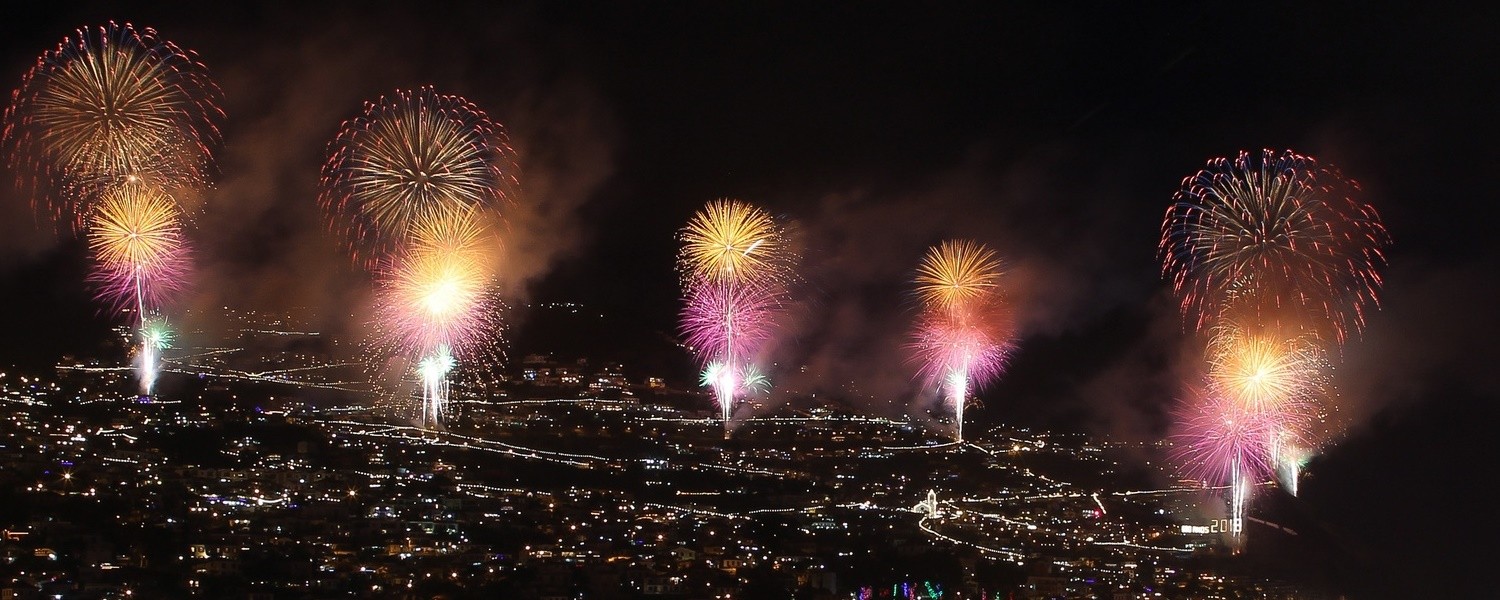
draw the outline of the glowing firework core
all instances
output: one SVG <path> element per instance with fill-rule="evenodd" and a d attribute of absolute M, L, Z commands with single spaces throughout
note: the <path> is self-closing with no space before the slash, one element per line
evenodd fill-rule
<path fill-rule="evenodd" d="M 1282 340 L 1272 333 L 1253 334 L 1232 323 L 1215 329 L 1215 337 L 1210 345 L 1210 376 L 1215 386 L 1247 407 L 1271 410 L 1288 408 L 1291 403 L 1309 401 L 1318 389 L 1321 379 L 1320 368 L 1326 363 L 1321 352 L 1308 338 L 1300 337 Z"/>
<path fill-rule="evenodd" d="M 483 322 L 484 299 L 493 279 L 492 258 L 484 241 L 489 238 L 486 228 L 481 226 L 475 213 L 467 212 L 425 222 L 417 231 L 388 283 L 390 300 L 389 315 L 415 347 L 431 349 L 441 345 L 467 347 Z"/>

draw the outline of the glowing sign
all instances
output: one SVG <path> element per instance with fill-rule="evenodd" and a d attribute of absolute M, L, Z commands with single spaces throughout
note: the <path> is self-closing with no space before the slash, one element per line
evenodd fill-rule
<path fill-rule="evenodd" d="M 1231 519 L 1219 519 L 1210 521 L 1208 525 L 1193 525 L 1183 524 L 1181 527 L 1181 533 L 1186 534 L 1194 534 L 1203 535 L 1225 533 L 1233 533 L 1235 529 L 1232 525 Z"/>

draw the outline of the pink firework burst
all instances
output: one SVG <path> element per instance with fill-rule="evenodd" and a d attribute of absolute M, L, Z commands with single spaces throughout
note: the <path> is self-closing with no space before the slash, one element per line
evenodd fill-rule
<path fill-rule="evenodd" d="M 87 279 L 95 289 L 95 297 L 116 312 L 131 308 L 144 310 L 148 307 L 162 307 L 186 287 L 191 262 L 187 250 L 183 247 L 163 257 L 149 269 L 95 263 Z"/>
<path fill-rule="evenodd" d="M 723 285 L 701 282 L 689 288 L 684 308 L 681 313 L 681 327 L 687 342 L 705 359 L 728 356 L 744 358 L 753 355 L 772 334 L 772 317 L 777 307 L 777 295 L 765 285 Z"/>
<path fill-rule="evenodd" d="M 1179 430 L 1172 436 L 1177 446 L 1172 455 L 1185 475 L 1210 485 L 1236 485 L 1239 480 L 1263 481 L 1274 474 L 1272 448 L 1281 432 L 1288 430 L 1287 415 L 1277 411 L 1259 410 L 1245 405 L 1228 396 L 1210 391 L 1194 390 L 1178 418 Z"/>
<path fill-rule="evenodd" d="M 919 363 L 919 375 L 929 382 L 941 383 L 958 373 L 968 383 L 983 385 L 1000 375 L 1013 348 L 1010 321 L 1005 313 L 998 309 L 997 303 L 991 302 L 978 309 L 945 310 L 929 311 L 920 321 L 910 347 L 915 361 Z"/>
<path fill-rule="evenodd" d="M 377 320 L 386 330 L 388 341 L 396 346 L 417 350 L 427 350 L 446 345 L 458 353 L 493 333 L 497 328 L 498 302 L 487 278 L 464 279 L 469 274 L 458 274 L 438 266 L 419 265 L 415 268 L 407 266 L 385 281 L 377 295 Z"/>

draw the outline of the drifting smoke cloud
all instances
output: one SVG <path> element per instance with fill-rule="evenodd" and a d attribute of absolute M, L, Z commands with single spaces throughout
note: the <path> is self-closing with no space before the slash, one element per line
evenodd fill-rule
<path fill-rule="evenodd" d="M 323 224 L 316 205 L 319 167 L 324 159 L 324 148 L 340 123 L 358 108 L 369 81 L 400 71 L 395 53 L 364 43 L 350 30 L 337 30 L 288 44 L 262 47 L 259 52 L 220 69 L 230 123 L 219 161 L 223 175 L 216 189 L 211 191 L 196 231 L 200 252 L 189 304 L 194 325 L 212 331 L 223 327 L 223 307 L 282 310 L 300 306 L 319 319 L 313 327 L 338 331 L 356 323 L 368 303 L 370 285 L 352 269 Z"/>
<path fill-rule="evenodd" d="M 500 271 L 508 297 L 526 298 L 529 285 L 548 272 L 560 260 L 570 257 L 585 241 L 577 213 L 613 174 L 614 121 L 592 88 L 578 80 L 566 80 L 544 89 L 527 90 L 505 113 L 515 149 L 520 158 L 521 190 L 516 202 L 505 209 L 506 231 Z"/>
<path fill-rule="evenodd" d="M 1491 305 L 1498 292 L 1493 276 L 1500 262 L 1494 257 L 1480 257 L 1460 265 L 1438 266 L 1416 256 L 1394 260 L 1386 279 L 1387 285 L 1381 311 L 1373 315 L 1363 338 L 1347 346 L 1342 364 L 1334 374 L 1340 393 L 1340 408 L 1356 428 L 1383 410 L 1403 408 L 1416 400 L 1441 400 L 1441 394 L 1455 392 L 1479 393 L 1492 397 L 1500 392 L 1500 376 L 1493 367 L 1494 332 L 1500 327 L 1495 311 L 1479 308 Z"/>
<path fill-rule="evenodd" d="M 0 270 L 6 269 L 15 264 L 30 262 L 57 245 L 60 238 L 53 233 L 53 223 L 39 223 L 29 201 L 9 181 L 0 181 Z M 7 169 L 0 172 L 0 177 L 14 177 L 14 171 Z"/>
<path fill-rule="evenodd" d="M 1152 297 L 1145 314 L 1144 330 L 1090 377 L 1070 391 L 1070 405 L 1089 408 L 1081 412 L 1079 420 L 1092 430 L 1107 432 L 1118 438 L 1139 441 L 1160 439 L 1169 414 L 1177 409 L 1185 383 L 1202 381 L 1203 376 L 1203 345 L 1184 332 L 1184 324 L 1177 301 L 1164 289 Z"/>
<path fill-rule="evenodd" d="M 1483 198 L 1466 190 L 1489 189 L 1489 176 L 1469 169 L 1466 163 L 1451 164 L 1441 159 L 1455 150 L 1432 136 L 1430 124 L 1400 119 L 1402 107 L 1382 108 L 1378 127 L 1370 127 L 1353 114 L 1329 118 L 1311 135 L 1316 146 L 1362 184 L 1364 199 L 1379 210 L 1393 238 L 1378 309 L 1369 314 L 1363 335 L 1354 336 L 1334 360 L 1333 382 L 1338 390 L 1337 404 L 1350 436 L 1357 436 L 1380 415 L 1398 417 L 1413 410 L 1418 402 L 1435 405 L 1449 401 L 1454 394 L 1474 394 L 1490 398 L 1500 396 L 1500 374 L 1495 369 L 1494 331 L 1500 330 L 1500 316 L 1491 308 L 1500 292 L 1494 273 L 1500 272 L 1500 257 L 1489 242 L 1490 219 L 1461 217 L 1472 210 L 1458 198 Z M 1470 157 L 1474 161 L 1493 161 L 1494 151 L 1486 135 L 1475 133 L 1485 151 Z M 1441 210 L 1434 210 L 1428 199 L 1448 194 Z M 1411 160 L 1412 156 L 1430 157 L 1432 164 Z M 1441 180 L 1443 188 L 1431 187 Z"/>

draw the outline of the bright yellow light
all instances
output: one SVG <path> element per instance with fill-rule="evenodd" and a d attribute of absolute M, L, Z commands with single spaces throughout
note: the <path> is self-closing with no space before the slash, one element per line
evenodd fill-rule
<path fill-rule="evenodd" d="M 434 282 L 425 299 L 425 303 L 429 312 L 439 316 L 455 307 L 458 303 L 460 295 L 459 282 L 451 278 Z"/>
<path fill-rule="evenodd" d="M 762 276 L 777 276 L 776 262 L 781 248 L 779 233 L 774 221 L 768 213 L 758 207 L 736 200 L 722 199 L 711 202 L 695 215 L 681 234 L 684 245 L 680 262 L 686 275 L 703 278 L 712 282 L 743 281 L 747 278 Z"/>
<path fill-rule="evenodd" d="M 997 286 L 1000 273 L 1000 263 L 993 250 L 979 243 L 969 240 L 948 240 L 929 250 L 919 267 L 916 280 L 918 292 L 924 303 L 931 307 L 953 310 L 989 293 Z"/>
<path fill-rule="evenodd" d="M 110 268 L 126 270 L 148 270 L 158 266 L 181 247 L 182 242 L 178 208 L 172 197 L 157 189 L 136 183 L 128 183 L 112 189 L 106 193 L 94 215 L 89 234 L 89 243 L 98 260 Z"/>
<path fill-rule="evenodd" d="M 466 211 L 424 221 L 413 228 L 413 242 L 396 274 L 395 288 L 404 305 L 435 325 L 442 326 L 465 315 L 481 301 L 491 279 L 489 248 L 483 243 L 488 239 L 485 228 L 474 211 Z"/>
<path fill-rule="evenodd" d="M 1217 329 L 1210 347 L 1210 376 L 1216 385 L 1249 409 L 1270 409 L 1289 401 L 1308 397 L 1316 393 L 1324 361 L 1318 347 L 1309 340 L 1301 336 L 1283 340 L 1271 333 L 1251 333 L 1230 323 Z"/>

